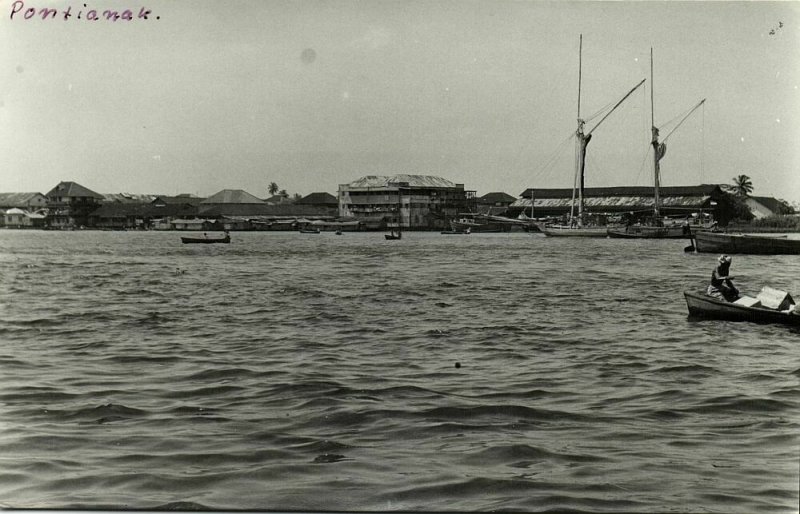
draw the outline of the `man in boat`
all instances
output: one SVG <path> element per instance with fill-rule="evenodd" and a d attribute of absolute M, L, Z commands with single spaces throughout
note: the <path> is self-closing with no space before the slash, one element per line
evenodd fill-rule
<path fill-rule="evenodd" d="M 707 295 L 718 298 L 723 298 L 729 302 L 735 302 L 739 297 L 739 290 L 733 285 L 732 278 L 729 274 L 730 267 L 732 259 L 727 255 L 721 255 L 718 259 L 718 263 L 712 273 L 711 282 L 707 290 Z"/>

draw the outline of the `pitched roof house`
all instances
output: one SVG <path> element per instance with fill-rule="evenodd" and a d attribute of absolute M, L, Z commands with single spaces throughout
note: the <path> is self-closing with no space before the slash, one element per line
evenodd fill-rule
<path fill-rule="evenodd" d="M 0 193 L 0 209 L 6 209 L 15 208 L 31 210 L 41 209 L 47 207 L 47 199 L 43 194 L 36 192 L 23 192 L 21 193 Z"/>
<path fill-rule="evenodd" d="M 105 197 L 75 182 L 67 181 L 62 181 L 46 194 L 48 202 L 48 224 L 55 228 L 78 227 L 88 225 L 88 217 L 91 212 L 98 208 Z"/>
<path fill-rule="evenodd" d="M 325 192 L 314 192 L 296 201 L 295 204 L 300 205 L 311 205 L 323 207 L 333 207 L 338 208 L 338 199 L 329 193 Z"/>
<path fill-rule="evenodd" d="M 225 189 L 223 190 L 200 202 L 200 203 L 205 205 L 212 204 L 264 204 L 264 201 L 243 190 Z"/>
<path fill-rule="evenodd" d="M 792 207 L 777 199 L 772 197 L 750 196 L 745 199 L 745 202 L 753 214 L 755 219 L 759 219 L 771 216 L 778 215 L 791 214 L 794 210 Z"/>

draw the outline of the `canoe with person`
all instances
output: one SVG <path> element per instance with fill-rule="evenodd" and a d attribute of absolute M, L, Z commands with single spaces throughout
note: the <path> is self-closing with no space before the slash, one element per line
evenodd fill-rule
<path fill-rule="evenodd" d="M 696 292 L 684 291 L 684 296 L 690 316 L 713 319 L 720 319 L 761 323 L 776 323 L 800 326 L 800 304 L 796 304 L 791 295 L 784 291 L 766 286 L 754 297 L 741 294 L 733 283 L 733 277 L 729 272 L 732 259 L 727 255 L 721 255 L 713 272 L 710 283 L 705 292 Z"/>

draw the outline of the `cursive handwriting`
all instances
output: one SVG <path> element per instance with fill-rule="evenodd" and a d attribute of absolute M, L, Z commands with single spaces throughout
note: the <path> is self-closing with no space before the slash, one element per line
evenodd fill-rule
<path fill-rule="evenodd" d="M 135 9 L 100 10 L 96 9 L 91 9 L 84 3 L 82 8 L 73 9 L 71 5 L 63 9 L 49 8 L 39 8 L 28 6 L 21 0 L 17 0 L 11 4 L 10 20 L 27 20 L 54 20 L 59 19 L 66 21 L 73 19 L 84 21 L 98 21 L 102 20 L 115 22 L 120 21 L 148 20 L 153 19 L 159 20 L 161 16 L 153 16 L 152 10 L 140 6 L 137 14 Z"/>

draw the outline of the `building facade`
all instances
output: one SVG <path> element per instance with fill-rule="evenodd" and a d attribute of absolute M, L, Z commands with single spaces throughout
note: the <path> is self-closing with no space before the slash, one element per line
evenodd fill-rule
<path fill-rule="evenodd" d="M 733 198 L 718 185 L 700 185 L 698 186 L 673 186 L 659 188 L 660 204 L 660 212 L 662 216 L 683 217 L 697 215 L 703 216 L 710 215 L 723 226 L 734 217 Z M 584 193 L 585 211 L 589 217 L 597 217 L 599 222 L 606 222 L 609 218 L 625 216 L 635 221 L 652 216 L 654 204 L 654 188 L 645 186 L 623 186 L 615 187 L 585 188 Z M 573 208 L 573 189 L 527 189 L 521 195 L 508 209 L 508 215 L 514 217 L 524 212 L 528 216 L 536 218 L 555 218 L 568 216 Z M 574 203 L 575 207 L 574 214 L 577 215 L 577 197 Z"/>
<path fill-rule="evenodd" d="M 475 192 L 465 190 L 463 184 L 457 184 L 437 176 L 399 174 L 392 176 L 366 176 L 348 184 L 343 184 L 338 187 L 339 217 L 359 220 L 366 228 L 379 229 L 400 225 L 404 228 L 417 229 L 428 229 L 445 228 L 449 226 L 449 221 L 460 213 L 474 209 Z"/>
<path fill-rule="evenodd" d="M 80 228 L 89 226 L 89 218 L 92 212 L 99 208 L 105 197 L 75 182 L 61 182 L 46 194 L 48 211 L 47 224 L 50 228 L 62 229 L 67 228 Z"/>

